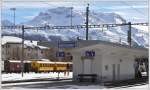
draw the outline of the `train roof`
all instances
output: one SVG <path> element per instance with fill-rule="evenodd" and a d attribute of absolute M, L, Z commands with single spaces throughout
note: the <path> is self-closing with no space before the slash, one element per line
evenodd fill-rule
<path fill-rule="evenodd" d="M 66 63 L 72 64 L 72 62 L 57 62 L 45 61 L 35 61 L 33 62 L 42 63 L 50 63 L 63 64 L 68 64 Z"/>
<path fill-rule="evenodd" d="M 39 61 L 35 60 L 37 61 L 24 60 L 23 62 L 28 63 L 32 62 L 43 63 L 50 63 L 63 64 L 72 64 L 72 62 L 60 62 L 48 61 Z M 21 63 L 21 60 L 8 60 L 9 62 L 20 63 Z"/>
<path fill-rule="evenodd" d="M 20 60 L 7 60 L 10 62 L 16 62 L 20 63 L 22 61 Z M 27 62 L 30 63 L 32 61 L 28 61 L 24 60 L 23 62 Z"/>

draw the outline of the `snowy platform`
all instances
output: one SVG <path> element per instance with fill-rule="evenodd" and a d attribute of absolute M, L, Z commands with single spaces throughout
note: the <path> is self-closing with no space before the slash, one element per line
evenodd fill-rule
<path fill-rule="evenodd" d="M 10 81 L 23 80 L 38 79 L 42 79 L 46 78 L 53 79 L 57 79 L 58 77 L 58 73 L 54 72 L 53 74 L 53 72 L 47 73 L 37 73 L 31 72 L 29 73 L 25 73 L 24 72 L 23 77 L 22 77 L 21 73 L 14 73 L 2 74 L 2 81 Z M 68 76 L 67 73 L 65 76 L 64 72 L 62 72 L 59 74 L 59 78 L 61 79 L 65 79 L 72 78 L 72 72 L 70 72 Z"/>
<path fill-rule="evenodd" d="M 113 87 L 109 87 L 102 85 L 104 84 L 97 83 L 93 83 L 87 82 L 85 83 L 75 82 L 71 80 L 64 80 L 60 81 L 48 81 L 32 82 L 28 82 L 16 83 L 6 84 L 2 84 L 2 89 L 4 89 L 9 90 L 7 89 L 15 90 L 19 89 L 24 90 L 22 89 L 27 90 L 32 90 L 30 89 L 34 90 L 32 89 L 37 90 L 42 90 L 57 89 L 103 89 L 101 90 L 105 89 L 103 90 L 112 89 L 120 89 L 118 90 L 123 89 L 125 90 L 130 89 L 138 89 L 147 90 L 148 88 L 148 84 L 144 83 L 132 85 L 128 85 Z"/>

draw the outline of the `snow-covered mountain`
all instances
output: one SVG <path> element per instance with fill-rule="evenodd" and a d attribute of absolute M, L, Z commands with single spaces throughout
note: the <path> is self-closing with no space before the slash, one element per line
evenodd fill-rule
<path fill-rule="evenodd" d="M 38 15 L 31 20 L 24 24 L 26 24 L 35 26 L 38 25 L 43 25 L 47 24 L 52 25 L 70 25 L 71 23 L 71 8 L 67 7 L 57 7 L 59 8 L 48 9 L 47 11 L 39 13 L 39 15 Z M 92 24 L 108 23 L 122 23 L 126 22 L 120 15 L 113 13 L 100 13 L 92 12 L 92 10 L 89 14 L 89 23 Z M 72 14 L 72 24 L 75 25 L 85 24 L 85 12 L 77 11 L 73 11 Z"/>
<path fill-rule="evenodd" d="M 8 20 L 2 20 L 2 23 L 0 23 L 4 26 L 10 26 L 14 24 Z"/>
<path fill-rule="evenodd" d="M 50 25 L 62 25 L 60 26 L 66 25 L 70 25 L 71 23 L 71 8 L 67 7 L 59 7 L 57 8 L 49 9 L 44 12 L 39 13 L 38 15 L 31 20 L 23 24 L 26 24 L 24 25 L 37 26 L 42 26 L 47 24 Z M 80 39 L 85 39 L 85 29 L 62 29 L 60 30 L 57 29 L 53 30 L 26 30 L 25 33 L 25 37 L 26 39 L 41 40 L 52 41 L 65 40 L 74 40 L 78 37 L 82 38 Z M 89 39 L 96 40 L 103 40 L 113 42 L 120 42 L 124 44 L 128 44 L 127 41 L 127 36 L 128 26 L 122 26 L 118 27 L 112 27 L 114 28 L 107 27 L 96 29 L 89 29 Z M 93 24 L 112 23 L 126 23 L 126 20 L 121 17 L 120 15 L 113 13 L 99 13 L 91 11 L 90 10 L 89 19 L 89 24 Z M 143 31 L 142 34 L 140 28 L 138 28 L 132 27 L 132 41 L 133 41 L 135 45 L 139 45 L 141 46 L 148 47 L 148 32 Z M 85 23 L 85 12 L 77 11 L 73 10 L 72 15 L 72 25 L 84 25 Z M 20 37 L 21 37 L 21 30 L 15 30 L 11 29 L 13 30 L 3 30 L 3 35 L 14 35 Z"/>

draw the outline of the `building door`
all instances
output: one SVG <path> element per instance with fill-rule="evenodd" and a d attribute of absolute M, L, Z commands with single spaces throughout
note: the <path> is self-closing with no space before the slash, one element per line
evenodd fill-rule
<path fill-rule="evenodd" d="M 84 65 L 83 69 L 83 73 L 86 74 L 91 74 L 91 70 L 92 66 L 91 68 L 92 60 L 88 59 L 86 59 L 85 58 L 84 63 L 83 67 Z"/>
<path fill-rule="evenodd" d="M 118 64 L 117 67 L 117 79 L 120 80 L 120 64 Z"/>
<path fill-rule="evenodd" d="M 115 64 L 113 64 L 112 67 L 113 71 L 112 69 L 112 75 L 113 77 L 112 76 L 113 80 L 116 80 L 116 75 Z"/>

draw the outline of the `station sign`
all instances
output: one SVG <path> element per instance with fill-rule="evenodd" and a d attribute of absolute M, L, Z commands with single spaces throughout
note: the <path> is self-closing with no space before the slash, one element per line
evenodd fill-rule
<path fill-rule="evenodd" d="M 65 57 L 65 52 L 61 51 L 62 52 L 56 52 L 56 57 Z"/>
<path fill-rule="evenodd" d="M 73 41 L 63 41 L 58 43 L 58 48 L 75 48 L 76 46 L 75 42 Z"/>
<path fill-rule="evenodd" d="M 95 57 L 95 51 L 85 51 L 85 56 L 88 57 Z"/>

